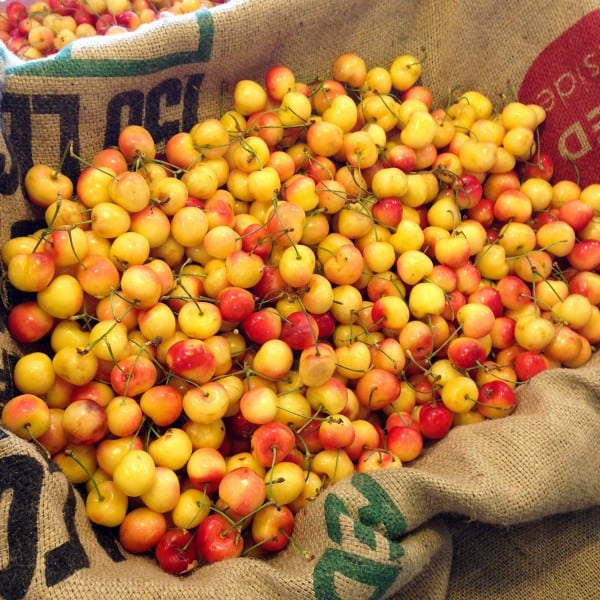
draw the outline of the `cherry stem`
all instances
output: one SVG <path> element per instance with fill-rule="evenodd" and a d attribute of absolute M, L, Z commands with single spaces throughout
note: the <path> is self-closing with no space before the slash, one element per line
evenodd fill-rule
<path fill-rule="evenodd" d="M 265 538 L 255 543 L 248 547 L 243 551 L 242 556 L 247 556 L 257 549 L 264 545 L 266 543 L 271 541 L 275 541 L 277 538 L 276 536 L 272 536 L 268 538 Z"/>
<path fill-rule="evenodd" d="M 64 149 L 60 159 L 58 167 L 54 172 L 52 176 L 55 180 L 58 176 L 61 172 L 68 153 L 72 147 L 72 140 L 69 145 Z"/>
<path fill-rule="evenodd" d="M 205 501 L 207 498 L 206 490 L 207 488 L 207 484 L 205 484 L 203 490 L 203 495 L 202 500 L 196 502 L 197 510 L 184 528 L 187 531 L 195 522 L 198 517 L 203 511 L 205 506 L 206 506 Z M 210 501 L 208 504 L 210 505 Z"/>
<path fill-rule="evenodd" d="M 41 449 L 47 458 L 47 459 L 51 459 L 51 455 L 47 448 L 35 437 L 32 435 L 31 430 L 31 423 L 30 425 L 29 423 L 25 425 L 25 429 L 26 429 L 30 437 L 30 440 L 40 449 Z"/>
<path fill-rule="evenodd" d="M 247 514 L 242 517 L 238 521 L 234 521 L 229 515 L 214 506 L 211 508 L 226 518 L 231 524 L 231 525 L 220 534 L 225 537 L 230 533 L 235 530 L 239 533 L 240 529 L 246 521 L 250 520 L 256 514 L 261 510 L 269 506 L 277 506 L 275 502 L 271 500 L 265 502 L 251 511 Z"/>
<path fill-rule="evenodd" d="M 109 176 L 114 179 L 118 179 L 117 175 L 106 170 L 100 167 L 97 167 L 74 152 L 73 147 L 73 143 L 74 142 L 70 141 L 63 157 L 66 158 L 66 154 L 68 151 L 69 156 L 77 160 L 86 167 L 94 168 L 103 173 Z"/>
<path fill-rule="evenodd" d="M 185 544 L 181 547 L 182 552 L 186 552 L 193 541 L 196 535 L 196 530 L 195 530 L 191 533 L 190 537 Z M 184 533 L 189 531 L 187 529 L 183 529 Z"/>
<path fill-rule="evenodd" d="M 275 465 L 277 461 L 277 445 L 271 446 L 272 453 L 271 466 L 269 471 L 268 494 L 269 501 L 274 503 L 277 507 L 279 505 L 273 501 L 273 496 L 272 489 L 274 481 L 273 476 L 273 470 Z"/>
<path fill-rule="evenodd" d="M 87 467 L 73 452 L 71 448 L 67 447 L 64 451 L 65 455 L 73 459 L 82 469 L 86 474 L 93 485 L 97 494 L 99 502 L 103 502 L 105 500 L 105 496 L 101 492 L 98 484 L 95 479 L 93 475 Z"/>
<path fill-rule="evenodd" d="M 316 421 L 324 421 L 326 417 L 318 417 L 319 413 L 322 411 L 323 407 L 322 405 L 319 405 L 316 410 L 306 421 L 303 425 L 296 430 L 296 434 L 299 435 L 312 423 Z M 300 439 L 302 439 L 301 437 L 300 435 Z"/>
<path fill-rule="evenodd" d="M 287 538 L 289 542 L 293 545 L 295 549 L 299 551 L 307 561 L 311 561 L 315 558 L 314 554 L 310 553 L 306 549 L 299 545 L 300 544 L 281 527 L 278 531 Z"/>

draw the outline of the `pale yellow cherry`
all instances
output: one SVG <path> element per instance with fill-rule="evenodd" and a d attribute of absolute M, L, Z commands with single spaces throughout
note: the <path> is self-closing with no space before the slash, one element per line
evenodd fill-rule
<path fill-rule="evenodd" d="M 574 329 L 579 330 L 587 324 L 593 313 L 593 306 L 587 297 L 577 293 L 573 293 L 568 295 L 563 299 L 552 306 L 552 312 L 555 318 L 560 322 L 566 324 Z"/>
<path fill-rule="evenodd" d="M 534 109 L 530 106 L 517 101 L 513 101 L 505 105 L 501 112 L 500 117 L 502 125 L 508 130 L 520 127 L 527 128 L 534 131 L 538 124 L 538 111 Z"/>
<path fill-rule="evenodd" d="M 469 90 L 461 94 L 461 99 L 465 100 L 475 111 L 477 119 L 488 119 L 491 117 L 493 110 L 493 105 L 491 101 L 487 96 L 480 92 L 475 90 Z"/>
<path fill-rule="evenodd" d="M 514 333 L 516 342 L 522 347 L 529 351 L 539 352 L 546 348 L 555 336 L 556 330 L 556 326 L 549 320 L 541 316 L 525 317 L 517 320 Z"/>
<path fill-rule="evenodd" d="M 307 285 L 315 271 L 316 259 L 314 252 L 310 247 L 302 244 L 298 244 L 284 249 L 279 261 L 279 269 L 284 282 L 293 287 L 301 288 Z"/>

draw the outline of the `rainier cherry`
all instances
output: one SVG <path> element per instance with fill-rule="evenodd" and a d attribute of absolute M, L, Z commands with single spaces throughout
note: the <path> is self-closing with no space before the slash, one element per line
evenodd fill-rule
<path fill-rule="evenodd" d="M 161 568 L 165 571 L 172 574 L 179 575 L 192 570 L 197 566 L 197 557 L 196 546 L 193 534 L 188 531 L 180 529 L 169 529 L 160 537 L 155 547 L 154 552 L 157 561 Z"/>
<path fill-rule="evenodd" d="M 517 398 L 514 390 L 510 385 L 503 381 L 499 380 L 495 380 L 480 385 L 476 408 L 478 412 L 491 419 L 504 417 L 515 411 L 517 404 Z"/>
<path fill-rule="evenodd" d="M 441 439 L 446 435 L 452 426 L 452 412 L 443 404 L 439 402 L 425 404 L 421 407 L 418 418 L 419 422 L 420 430 L 423 436 L 428 439 Z"/>
<path fill-rule="evenodd" d="M 206 562 L 216 562 L 240 556 L 244 548 L 244 543 L 243 538 L 237 528 L 236 529 L 226 517 L 217 513 L 210 515 L 203 520 L 198 527 L 196 533 L 196 548 L 199 556 Z"/>

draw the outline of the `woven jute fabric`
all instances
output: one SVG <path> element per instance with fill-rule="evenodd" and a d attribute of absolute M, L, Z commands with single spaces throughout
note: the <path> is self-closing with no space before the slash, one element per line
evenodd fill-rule
<path fill-rule="evenodd" d="M 600 362 L 596 354 L 586 367 L 547 371 L 519 389 L 519 408 L 510 418 L 455 428 L 409 467 L 354 476 L 329 488 L 297 516 L 295 540 L 315 556 L 309 562 L 293 545 L 269 559 L 241 558 L 202 567 L 183 578 L 163 573 L 150 557 L 129 555 L 120 547 L 113 532 L 91 526 L 79 491 L 31 444 L 0 428 L 0 596 L 8 600 L 57 598 L 172 599 L 200 596 L 209 599 L 349 599 L 410 598 L 463 600 L 497 598 L 511 600 L 593 598 L 600 587 L 600 401 Z M 309 0 L 232 0 L 217 8 L 151 24 L 131 34 L 79 41 L 52 58 L 24 63 L 4 50 L 2 54 L 0 200 L 0 242 L 31 230 L 40 217 L 25 200 L 21 188 L 24 172 L 35 162 L 57 165 L 68 143 L 84 159 L 116 140 L 120 128 L 130 122 L 147 126 L 161 150 L 169 136 L 230 107 L 233 84 L 240 79 L 261 79 L 272 64 L 286 63 L 303 81 L 325 76 L 341 52 L 356 52 L 371 66 L 388 66 L 396 55 L 410 53 L 423 61 L 423 81 L 440 100 L 456 87 L 486 92 L 497 107 L 508 97 L 543 104 L 548 116 L 540 141 L 555 152 L 558 177 L 579 176 L 582 184 L 598 181 L 599 148 L 594 127 L 600 77 L 597 42 L 600 37 L 600 2 L 596 0 L 531 1 Z M 4 330 L 0 331 L 2 401 L 14 393 L 10 370 L 19 351 Z M 64 171 L 75 178 L 82 165 L 69 157 Z"/>

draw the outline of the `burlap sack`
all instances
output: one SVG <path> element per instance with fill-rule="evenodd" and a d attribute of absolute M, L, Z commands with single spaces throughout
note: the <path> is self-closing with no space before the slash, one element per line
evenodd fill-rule
<path fill-rule="evenodd" d="M 293 546 L 268 561 L 244 558 L 200 568 L 184 579 L 161 572 L 150 558 L 125 554 L 112 533 L 91 527 L 78 492 L 33 446 L 0 429 L 0 595 L 4 598 L 182 598 L 200 594 L 207 598 L 460 598 L 592 598 L 599 588 L 599 457 L 598 359 L 583 368 L 547 372 L 520 389 L 520 407 L 511 418 L 455 429 L 409 468 L 353 477 L 332 487 L 298 516 L 295 538 L 315 556 L 308 562 Z M 541 144 L 555 155 L 558 177 L 575 177 L 574 164 L 583 184 L 598 180 L 599 150 L 596 133 L 599 73 L 595 51 L 600 31 L 600 3 L 596 0 L 545 2 L 371 1 L 349 0 L 321 1 L 231 0 L 222 7 L 162 22 L 127 36 L 82 41 L 53 58 L 25 64 L 4 52 L 2 99 L 4 145 L 0 184 L 0 241 L 28 229 L 36 216 L 21 196 L 20 183 L 26 168 L 39 161 L 55 165 L 70 140 L 84 158 L 115 141 L 119 129 L 128 122 L 145 124 L 161 145 L 174 132 L 191 127 L 199 118 L 219 115 L 228 105 L 228 93 L 239 78 L 260 78 L 269 65 L 282 61 L 306 80 L 326 73 L 339 53 L 353 50 L 373 65 L 387 65 L 396 55 L 408 52 L 423 57 L 425 82 L 440 99 L 455 85 L 485 92 L 496 102 L 506 95 L 543 104 L 549 113 Z M 13 344 L 2 332 L 2 398 L 10 398 Z M 74 177 L 80 166 L 71 159 L 65 170 Z"/>

